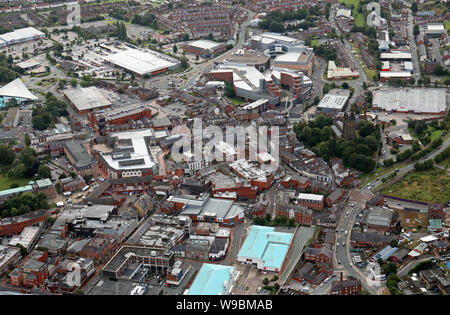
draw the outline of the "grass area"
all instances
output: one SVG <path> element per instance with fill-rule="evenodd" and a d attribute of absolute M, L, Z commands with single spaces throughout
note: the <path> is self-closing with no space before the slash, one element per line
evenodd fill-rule
<path fill-rule="evenodd" d="M 311 41 L 311 46 L 314 47 L 318 47 L 319 45 L 319 41 L 316 39 L 312 40 Z"/>
<path fill-rule="evenodd" d="M 447 31 L 450 30 L 450 20 L 446 20 L 445 22 L 444 20 L 444 24 L 445 28 Z"/>
<path fill-rule="evenodd" d="M 353 43 L 351 43 L 352 51 L 355 51 L 355 55 L 363 70 L 369 80 L 374 81 L 377 75 L 377 70 L 372 70 L 367 68 L 362 60 L 360 56 L 360 52 L 358 47 Z"/>
<path fill-rule="evenodd" d="M 247 101 L 235 98 L 228 98 L 228 99 L 234 107 L 235 106 L 239 106 L 247 103 Z"/>
<path fill-rule="evenodd" d="M 447 204 L 450 200 L 450 176 L 448 176 L 446 170 L 436 169 L 427 171 L 419 172 L 414 171 L 409 174 L 402 180 L 381 191 L 381 193 L 401 198 L 425 202 L 437 202 Z"/>
<path fill-rule="evenodd" d="M 377 70 L 373 70 L 369 69 L 366 67 L 362 67 L 364 72 L 365 72 L 366 76 L 370 79 L 368 80 L 375 81 L 375 77 L 377 76 Z"/>
<path fill-rule="evenodd" d="M 431 141 L 433 141 L 441 136 L 441 135 L 443 131 L 444 130 L 435 130 L 431 132 Z"/>
<path fill-rule="evenodd" d="M 11 184 L 17 183 L 19 186 L 24 186 L 29 184 L 27 183 L 31 180 L 30 179 L 22 178 L 10 178 L 6 175 L 2 174 L 0 174 L 0 190 L 4 190 L 9 189 L 11 188 Z"/>
<path fill-rule="evenodd" d="M 438 163 L 439 165 L 445 168 L 446 167 L 450 167 L 450 158 L 446 159 L 448 160 L 444 160 Z"/>

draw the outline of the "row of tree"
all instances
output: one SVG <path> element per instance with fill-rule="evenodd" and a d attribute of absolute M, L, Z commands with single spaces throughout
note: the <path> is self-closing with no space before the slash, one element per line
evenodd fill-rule
<path fill-rule="evenodd" d="M 1 217 L 4 218 L 9 217 L 13 217 L 24 214 L 41 209 L 49 209 L 50 207 L 48 203 L 46 194 L 42 192 L 35 194 L 30 192 L 26 192 L 16 196 L 15 196 L 5 201 L 1 213 Z"/>
<path fill-rule="evenodd" d="M 421 163 L 418 162 L 414 164 L 414 167 L 416 171 L 421 171 L 433 169 L 433 161 L 434 160 L 431 159 L 427 160 L 422 163 Z"/>

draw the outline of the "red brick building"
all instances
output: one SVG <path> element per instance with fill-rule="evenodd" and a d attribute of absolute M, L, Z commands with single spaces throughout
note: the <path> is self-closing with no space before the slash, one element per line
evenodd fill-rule
<path fill-rule="evenodd" d="M 314 246 L 316 247 L 310 248 L 306 248 L 304 252 L 304 260 L 306 261 L 318 263 L 320 262 L 324 262 L 328 263 L 332 262 L 333 253 L 332 252 L 331 246 L 330 246 L 326 244 L 322 245 L 318 244 Z"/>
<path fill-rule="evenodd" d="M 311 210 L 299 205 L 294 205 L 276 204 L 275 207 L 275 213 L 276 217 L 280 217 L 284 215 L 285 216 L 290 219 L 293 218 L 297 223 L 302 224 L 310 225 L 312 222 L 312 210 Z"/>
<path fill-rule="evenodd" d="M 324 206 L 324 196 L 322 195 L 312 194 L 308 194 L 300 193 L 296 198 L 298 204 L 302 205 L 302 206 L 317 210 L 322 210 Z"/>
<path fill-rule="evenodd" d="M 339 188 L 335 190 L 327 197 L 326 197 L 325 201 L 328 207 L 331 207 L 336 204 L 340 202 L 345 194 L 345 190 Z"/>
<path fill-rule="evenodd" d="M 284 186 L 287 189 L 298 189 L 302 191 L 303 191 L 308 188 L 310 184 L 310 180 L 307 178 L 302 176 L 294 175 L 287 175 L 282 179 L 280 184 Z"/>
<path fill-rule="evenodd" d="M 362 289 L 361 282 L 358 278 L 358 280 L 348 279 L 344 281 L 343 281 L 342 277 L 343 277 L 341 272 L 341 277 L 340 281 L 334 281 L 330 290 L 330 295 L 357 295 Z"/>
<path fill-rule="evenodd" d="M 32 212 L 19 216 L 9 218 L 5 218 L 0 221 L 0 236 L 12 235 L 16 235 L 22 232 L 25 227 L 32 225 L 36 223 L 45 221 L 47 217 L 47 210 L 40 210 Z"/>
<path fill-rule="evenodd" d="M 29 259 L 24 263 L 22 267 L 14 269 L 10 275 L 11 285 L 15 286 L 32 287 L 39 287 L 44 284 L 49 275 L 48 268 L 48 264 L 45 262 L 41 262 L 34 259 Z"/>

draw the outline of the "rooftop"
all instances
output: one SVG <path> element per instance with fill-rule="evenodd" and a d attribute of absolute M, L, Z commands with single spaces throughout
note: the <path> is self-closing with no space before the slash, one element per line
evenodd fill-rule
<path fill-rule="evenodd" d="M 263 262 L 265 267 L 276 268 L 280 270 L 288 250 L 293 237 L 293 233 L 276 232 L 274 227 L 270 227 L 253 225 L 250 230 L 237 256 L 245 258 L 261 259 Z"/>
<path fill-rule="evenodd" d="M 88 110 L 98 109 L 112 105 L 112 103 L 105 95 L 101 90 L 93 86 L 84 88 L 82 87 L 68 89 L 64 91 L 65 95 L 69 100 L 79 111 Z"/>
<path fill-rule="evenodd" d="M 374 91 L 373 102 L 374 107 L 380 108 L 387 111 L 407 112 L 410 111 L 417 113 L 439 113 L 446 110 L 446 89 L 431 89 L 427 88 L 425 89 L 393 88 L 381 88 L 381 89 Z"/>
<path fill-rule="evenodd" d="M 229 294 L 231 290 L 238 273 L 234 267 L 215 264 L 207 264 L 203 264 L 189 290 L 188 295 L 225 295 Z"/>
<path fill-rule="evenodd" d="M 126 69 L 141 75 L 149 74 L 158 71 L 170 68 L 176 66 L 178 62 L 177 60 L 173 58 L 155 51 L 147 50 L 140 50 L 132 48 L 126 48 L 109 55 L 107 58 L 108 61 L 115 65 Z"/>
<path fill-rule="evenodd" d="M 225 45 L 222 43 L 216 42 L 208 40 L 201 39 L 199 40 L 193 41 L 188 44 L 190 46 L 195 47 L 206 50 L 213 50 L 218 47 Z"/>

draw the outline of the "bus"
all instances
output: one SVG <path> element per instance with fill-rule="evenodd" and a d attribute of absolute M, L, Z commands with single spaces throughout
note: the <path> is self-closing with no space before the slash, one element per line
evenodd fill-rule
<path fill-rule="evenodd" d="M 83 192 L 87 191 L 90 187 L 91 186 L 87 185 L 82 189 Z"/>
<path fill-rule="evenodd" d="M 70 191 L 66 191 L 68 192 L 65 192 L 64 191 L 63 196 L 68 197 L 66 196 L 71 196 L 72 194 L 72 192 Z"/>

